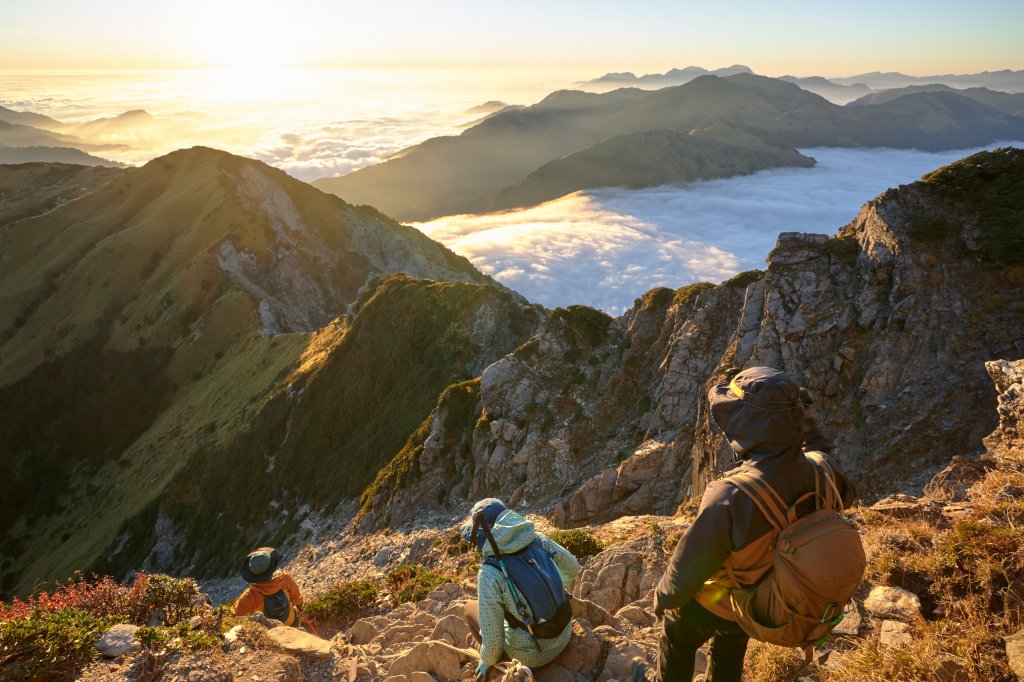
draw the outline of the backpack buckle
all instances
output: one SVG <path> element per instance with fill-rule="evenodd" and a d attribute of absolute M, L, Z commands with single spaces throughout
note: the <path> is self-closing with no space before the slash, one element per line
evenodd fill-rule
<path fill-rule="evenodd" d="M 844 614 L 840 608 L 837 618 L 835 614 L 836 610 L 836 603 L 829 603 L 820 621 L 821 624 L 832 623 L 833 625 L 842 620 Z"/>

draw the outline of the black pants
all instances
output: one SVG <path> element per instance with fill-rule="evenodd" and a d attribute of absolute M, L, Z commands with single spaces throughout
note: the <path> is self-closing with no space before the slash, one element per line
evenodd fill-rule
<path fill-rule="evenodd" d="M 736 622 L 723 619 L 709 612 L 695 600 L 691 601 L 678 611 L 666 612 L 663 630 L 660 641 L 658 664 L 658 679 L 662 682 L 690 682 L 693 676 L 695 655 L 698 648 L 711 638 L 706 682 L 739 682 L 742 676 L 744 656 L 749 638 Z"/>

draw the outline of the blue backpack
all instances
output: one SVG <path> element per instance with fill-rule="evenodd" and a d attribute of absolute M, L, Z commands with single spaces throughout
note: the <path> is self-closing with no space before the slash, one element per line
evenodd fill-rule
<path fill-rule="evenodd" d="M 517 608 L 517 614 L 505 613 L 506 622 L 512 627 L 527 631 L 538 648 L 537 638 L 548 639 L 559 636 L 572 619 L 572 607 L 569 595 L 564 590 L 560 574 L 551 556 L 537 538 L 525 548 L 514 553 L 502 554 L 493 538 L 489 526 L 481 515 L 473 520 L 483 531 L 493 553 L 484 560 L 484 564 L 498 569 L 505 578 Z"/>
<path fill-rule="evenodd" d="M 264 597 L 263 613 L 266 618 L 278 620 L 287 625 L 291 614 L 291 604 L 286 592 L 282 589 L 273 594 Z"/>

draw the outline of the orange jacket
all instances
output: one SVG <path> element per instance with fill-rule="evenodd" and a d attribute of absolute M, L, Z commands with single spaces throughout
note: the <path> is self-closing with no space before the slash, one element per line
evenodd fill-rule
<path fill-rule="evenodd" d="M 277 570 L 270 580 L 251 584 L 233 604 L 233 616 L 243 616 L 258 612 L 262 612 L 264 607 L 264 597 L 275 593 L 283 589 L 292 605 L 285 625 L 293 625 L 296 620 L 295 607 L 302 605 L 303 601 L 299 588 L 291 576 L 283 570 Z"/>

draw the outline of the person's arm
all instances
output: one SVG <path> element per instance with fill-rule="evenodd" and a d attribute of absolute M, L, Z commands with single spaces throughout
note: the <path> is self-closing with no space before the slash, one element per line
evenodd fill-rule
<path fill-rule="evenodd" d="M 655 612 L 660 615 L 664 610 L 681 608 L 693 599 L 706 580 L 718 570 L 733 549 L 732 540 L 732 520 L 726 483 L 712 483 L 705 491 L 700 510 L 693 524 L 686 529 L 677 544 L 674 553 L 655 591 Z"/>
<path fill-rule="evenodd" d="M 294 605 L 301 607 L 303 603 L 303 598 L 300 590 L 297 584 L 289 574 L 285 573 L 284 576 L 284 588 L 287 595 Z"/>
<path fill-rule="evenodd" d="M 573 582 L 580 569 L 580 565 L 578 561 L 571 552 L 549 538 L 545 534 L 537 532 L 537 536 L 540 540 L 543 547 L 552 557 L 552 559 L 559 572 L 564 589 L 568 589 L 569 585 Z"/>
<path fill-rule="evenodd" d="M 232 614 L 237 617 L 246 616 L 259 610 L 259 594 L 249 588 L 247 588 L 235 601 L 232 608 Z"/>
<path fill-rule="evenodd" d="M 480 656 L 480 661 L 493 667 L 498 663 L 504 650 L 504 617 L 503 594 L 501 587 L 501 577 L 497 570 L 487 566 L 482 566 L 478 574 L 478 588 L 479 622 L 481 639 Z"/>

